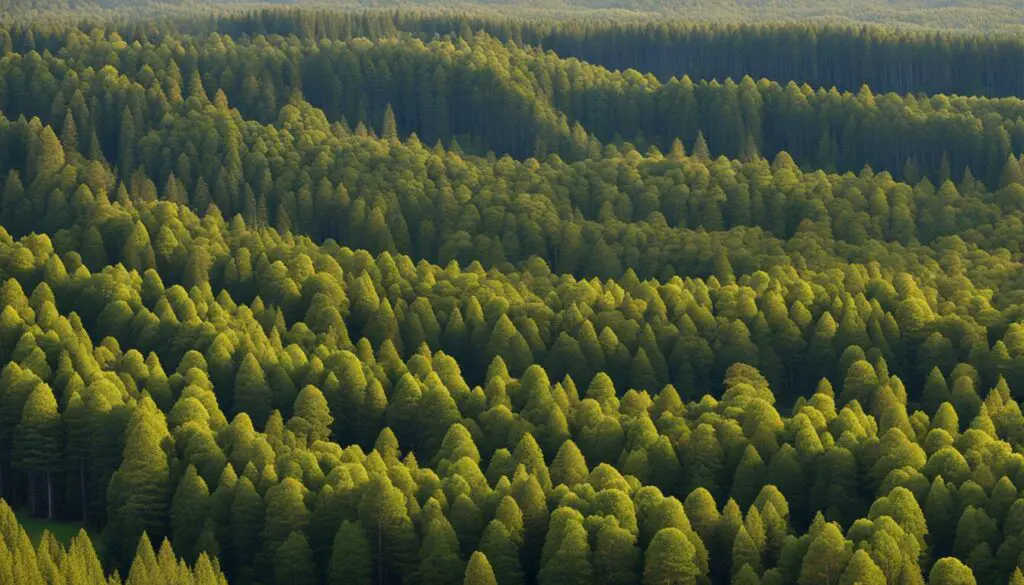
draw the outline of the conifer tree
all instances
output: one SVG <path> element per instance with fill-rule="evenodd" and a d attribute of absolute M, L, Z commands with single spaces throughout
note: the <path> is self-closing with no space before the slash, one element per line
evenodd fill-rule
<path fill-rule="evenodd" d="M 144 397 L 136 407 L 127 426 L 122 463 L 111 479 L 107 497 L 110 526 L 107 533 L 110 537 L 111 546 L 107 549 L 124 563 L 130 559 L 134 546 L 127 548 L 129 542 L 135 542 L 144 532 L 151 538 L 164 536 L 167 532 L 167 512 L 171 500 L 170 467 L 166 446 L 170 439 L 164 416 L 150 398 Z"/>
<path fill-rule="evenodd" d="M 937 560 L 930 570 L 928 581 L 929 585 L 973 585 L 977 582 L 970 568 L 957 559 L 952 557 L 947 557 Z"/>
<path fill-rule="evenodd" d="M 232 574 L 236 576 L 243 575 L 247 569 L 251 571 L 255 556 L 258 552 L 265 510 L 264 500 L 257 491 L 250 478 L 244 476 L 239 478 L 235 486 L 230 516 L 230 544 L 231 558 L 233 563 Z"/>
<path fill-rule="evenodd" d="M 294 417 L 292 421 L 301 420 L 301 424 L 296 425 L 289 421 L 289 426 L 298 426 L 303 435 L 307 436 L 310 443 L 326 440 L 330 436 L 331 428 L 334 420 L 327 402 L 320 390 L 314 386 L 308 384 L 299 393 L 293 406 Z"/>
<path fill-rule="evenodd" d="M 171 532 L 174 542 L 184 558 L 189 561 L 198 556 L 197 546 L 199 542 L 200 535 L 205 526 L 208 510 L 210 496 L 208 487 L 203 478 L 199 476 L 194 466 L 190 464 L 180 481 L 171 502 Z"/>
<path fill-rule="evenodd" d="M 371 479 L 369 484 L 364 488 L 358 509 L 363 528 L 372 547 L 380 553 L 374 558 L 376 579 L 384 579 L 387 575 L 404 574 L 413 570 L 419 543 L 406 507 L 404 494 L 386 478 L 377 476 Z"/>
<path fill-rule="evenodd" d="M 293 531 L 277 549 L 274 558 L 274 572 L 276 583 L 291 583 L 295 585 L 315 585 L 317 581 L 312 551 L 306 538 L 301 531 Z"/>
<path fill-rule="evenodd" d="M 525 581 L 519 557 L 520 549 L 516 544 L 509 528 L 501 521 L 496 519 L 491 521 L 485 529 L 477 549 L 488 558 L 495 575 L 498 585 L 522 585 Z"/>
<path fill-rule="evenodd" d="M 695 549 L 682 532 L 675 528 L 666 528 L 659 531 L 651 541 L 645 553 L 643 579 L 644 585 L 691 585 L 696 583 L 699 576 L 699 571 L 694 561 Z"/>
<path fill-rule="evenodd" d="M 368 585 L 372 583 L 373 573 L 373 557 L 370 545 L 360 526 L 356 523 L 349 521 L 342 521 L 334 540 L 327 581 L 331 585 Z"/>
<path fill-rule="evenodd" d="M 459 543 L 454 530 L 435 500 L 427 502 L 424 513 L 429 518 L 425 527 L 419 552 L 419 563 L 416 580 L 425 584 L 441 585 L 445 583 L 457 582 L 459 576 L 463 575 L 466 569 L 464 563 L 459 557 Z"/>
<path fill-rule="evenodd" d="M 395 114 L 390 103 L 388 104 L 385 110 L 382 123 L 381 138 L 391 141 L 392 140 L 397 140 L 398 136 Z"/>
<path fill-rule="evenodd" d="M 63 462 L 62 456 L 63 426 L 52 391 L 47 384 L 41 383 L 36 385 L 25 401 L 19 424 L 14 430 L 14 441 L 12 455 L 18 467 L 27 471 L 32 479 L 30 487 L 30 498 L 35 508 L 36 496 L 36 476 L 40 473 L 44 474 L 47 518 L 52 520 L 55 515 L 55 498 L 53 480 L 53 474 L 59 470 Z"/>
<path fill-rule="evenodd" d="M 464 585 L 497 585 L 497 581 L 486 555 L 480 552 L 474 552 L 470 559 L 466 569 L 465 576 L 463 581 Z"/>
<path fill-rule="evenodd" d="M 234 386 L 234 395 L 233 406 L 236 413 L 247 413 L 257 427 L 262 428 L 266 423 L 271 411 L 273 398 L 272 391 L 268 385 L 264 371 L 253 354 L 249 353 L 242 359 L 237 371 Z"/>

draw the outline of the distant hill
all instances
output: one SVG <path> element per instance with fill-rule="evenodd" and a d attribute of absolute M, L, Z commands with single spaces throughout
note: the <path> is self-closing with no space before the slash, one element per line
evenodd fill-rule
<path fill-rule="evenodd" d="M 1024 4 L 1018 0 L 461 0 L 455 1 L 421 0 L 289 0 L 266 2 L 253 2 L 242 0 L 2 0 L 0 10 L 9 16 L 43 12 L 81 13 L 108 10 L 121 12 L 157 6 L 172 11 L 186 11 L 199 6 L 216 6 L 297 5 L 348 8 L 369 7 L 424 6 L 458 9 L 478 8 L 499 12 L 509 11 L 518 16 L 533 13 L 544 16 L 585 12 L 592 16 L 620 17 L 626 15 L 642 18 L 671 16 L 684 19 L 747 22 L 808 20 L 849 23 L 870 23 L 915 28 L 980 31 L 1008 31 L 1024 27 Z"/>

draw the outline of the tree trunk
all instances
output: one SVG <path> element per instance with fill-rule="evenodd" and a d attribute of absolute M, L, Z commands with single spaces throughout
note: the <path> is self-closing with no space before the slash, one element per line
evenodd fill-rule
<path fill-rule="evenodd" d="M 53 487 L 52 472 L 48 470 L 46 473 L 47 483 L 47 497 L 48 499 L 47 504 L 48 510 L 47 515 L 47 519 L 53 521 L 55 516 L 54 509 L 54 498 Z"/>
<path fill-rule="evenodd" d="M 85 463 L 84 458 L 80 463 L 80 487 L 82 523 L 87 524 L 87 499 L 86 484 Z"/>
<path fill-rule="evenodd" d="M 29 494 L 30 508 L 32 516 L 35 516 L 37 512 L 36 501 L 35 476 L 35 471 L 29 471 Z"/>
<path fill-rule="evenodd" d="M 379 571 L 379 582 L 384 585 L 385 582 L 386 574 L 382 554 L 382 519 L 380 510 L 378 510 L 377 541 L 377 560 Z"/>

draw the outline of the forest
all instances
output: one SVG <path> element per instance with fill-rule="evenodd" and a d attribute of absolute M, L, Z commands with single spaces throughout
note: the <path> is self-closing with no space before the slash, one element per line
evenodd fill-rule
<path fill-rule="evenodd" d="M 891 27 L 924 31 L 944 30 L 977 33 L 1019 33 L 1024 26 L 1024 6 L 1017 0 L 613 0 L 188 0 L 0 0 L 0 14 L 20 18 L 27 17 L 41 19 L 94 17 L 100 14 L 117 17 L 128 15 L 151 22 L 155 15 L 170 13 L 205 19 L 210 12 L 271 6 L 301 6 L 308 9 L 349 10 L 422 8 L 437 13 L 456 14 L 466 12 L 529 18 L 536 21 L 596 19 L 601 21 L 663 23 L 667 20 L 712 23 L 834 23 Z"/>
<path fill-rule="evenodd" d="M 150 16 L 88 14 L 50 19 L 21 12 L 0 23 L 0 585 L 1024 585 L 1024 347 L 1024 41 L 1019 34 L 905 29 L 811 21 L 765 23 L 616 21 L 596 15 L 504 14 L 473 10 L 191 6 Z"/>

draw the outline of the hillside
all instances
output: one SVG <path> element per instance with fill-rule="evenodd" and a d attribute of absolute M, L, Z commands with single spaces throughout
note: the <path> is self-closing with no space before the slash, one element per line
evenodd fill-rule
<path fill-rule="evenodd" d="M 1024 568 L 1024 149 L 1024 42 L 1019 37 L 813 23 L 655 22 L 437 9 L 355 11 L 274 7 L 222 10 L 190 5 L 141 19 L 129 14 L 18 15 L 0 29 L 0 582 L 34 585 L 1023 585 Z"/>
<path fill-rule="evenodd" d="M 880 26 L 930 30 L 939 29 L 973 32 L 1018 32 L 1024 24 L 1024 6 L 1015 0 L 653 0 L 459 0 L 455 2 L 440 2 L 434 0 L 283 0 L 276 2 L 255 2 L 251 0 L 3 0 L 0 7 L 7 15 L 22 17 L 32 14 L 95 15 L 104 12 L 130 14 L 146 11 L 151 17 L 154 10 L 171 14 L 188 13 L 211 8 L 253 8 L 271 6 L 301 6 L 326 9 L 423 8 L 482 12 L 521 17 L 575 19 L 583 17 L 618 21 L 629 20 L 662 22 L 666 17 L 694 21 L 763 23 L 768 22 L 809 22 L 841 24 L 872 24 Z"/>

